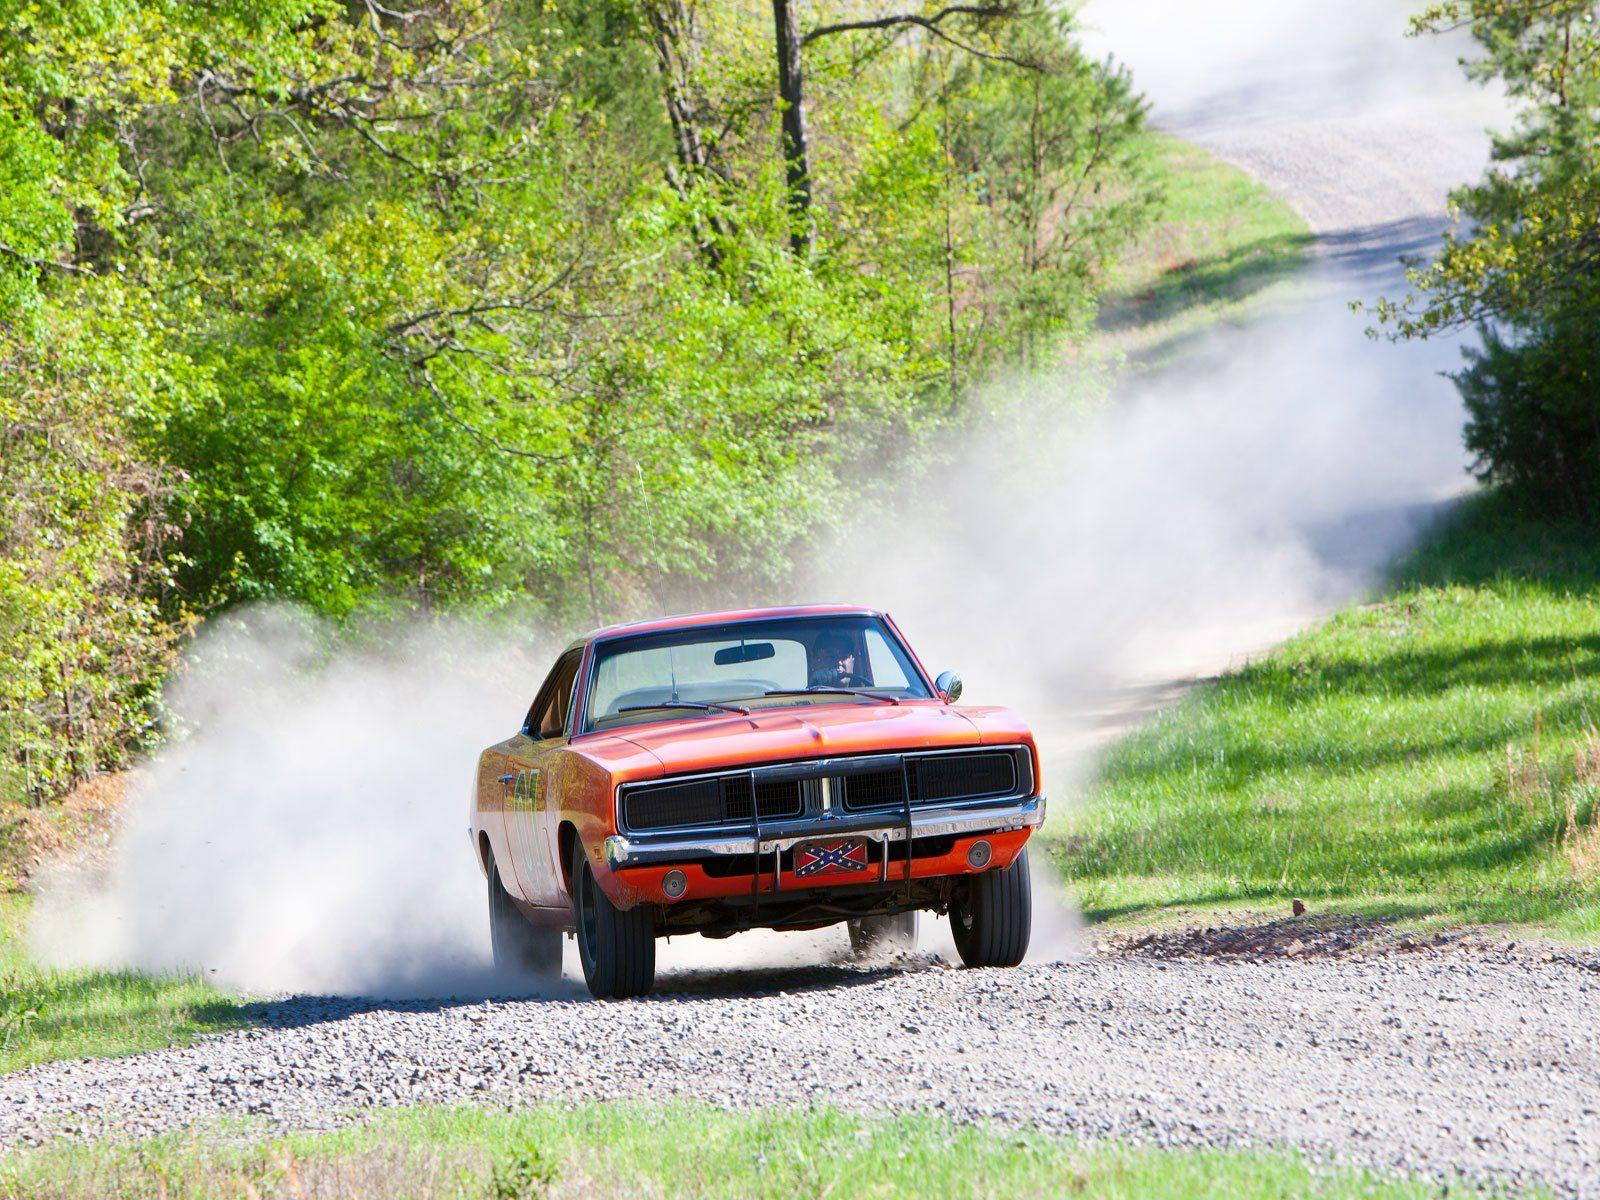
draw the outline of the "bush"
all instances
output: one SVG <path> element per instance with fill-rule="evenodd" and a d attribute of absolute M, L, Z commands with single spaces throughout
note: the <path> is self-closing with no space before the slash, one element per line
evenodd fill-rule
<path fill-rule="evenodd" d="M 81 295 L 77 313 L 57 313 L 46 339 L 35 342 L 22 335 L 0 336 L 0 735 L 7 762 L 0 770 L 0 793 L 21 773 L 21 790 L 34 799 L 47 799 L 101 769 L 119 764 L 154 728 L 154 693 L 174 647 L 174 630 L 159 617 L 155 597 L 164 576 L 158 553 L 165 528 L 159 512 L 166 484 L 162 471 L 139 456 L 125 427 L 127 415 L 148 398 L 143 390 L 153 370 L 129 324 L 115 342 L 106 340 L 105 321 L 120 317 L 113 290 Z"/>
<path fill-rule="evenodd" d="M 1600 511 L 1600 307 L 1573 307 L 1552 314 L 1510 337 L 1493 329 L 1484 330 L 1482 348 L 1465 352 L 1470 365 L 1454 377 L 1469 413 L 1465 444 L 1476 457 L 1473 470 L 1481 480 L 1502 484 L 1529 507 L 1548 515 L 1591 516 Z"/>

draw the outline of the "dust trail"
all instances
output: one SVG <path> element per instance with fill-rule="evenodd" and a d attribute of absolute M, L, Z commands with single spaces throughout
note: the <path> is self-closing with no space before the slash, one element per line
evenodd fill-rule
<path fill-rule="evenodd" d="M 180 671 L 167 699 L 179 725 L 191 732 L 165 748 L 136 780 L 111 857 L 86 875 L 81 865 L 45 882 L 32 930 L 34 944 L 51 962 L 199 971 L 221 984 L 251 992 L 315 991 L 415 995 L 490 987 L 484 885 L 467 838 L 468 799 L 476 750 L 519 722 L 544 658 L 460 624 L 388 632 L 383 648 L 343 650 L 325 662 L 327 638 L 314 621 L 279 609 L 212 621 Z"/>
<path fill-rule="evenodd" d="M 1057 377 L 1005 381 L 990 389 L 983 420 L 962 432 L 938 481 L 818 560 L 818 592 L 867 598 L 893 610 L 933 667 L 962 670 L 970 699 L 1012 703 L 1034 718 L 1052 749 L 1053 788 L 1084 770 L 1095 743 L 1177 694 L 1186 680 L 1222 670 L 1354 597 L 1468 484 L 1460 438 L 1461 409 L 1452 385 L 1438 373 L 1458 362 L 1458 347 L 1443 341 L 1401 347 L 1370 339 L 1348 302 L 1404 290 L 1399 255 L 1431 251 L 1446 220 L 1445 193 L 1480 168 L 1500 101 L 1463 80 L 1456 62 L 1464 41 L 1404 38 L 1405 12 L 1387 1 L 1187 4 L 1164 0 L 1118 0 L 1081 9 L 1091 48 L 1125 60 L 1153 100 L 1153 119 L 1251 170 L 1301 210 L 1319 237 L 1309 273 L 1256 295 L 1253 317 L 1199 337 L 1174 333 L 1150 355 L 1158 365 L 1125 371 L 1106 406 L 1083 405 L 1085 365 L 1073 363 Z"/>

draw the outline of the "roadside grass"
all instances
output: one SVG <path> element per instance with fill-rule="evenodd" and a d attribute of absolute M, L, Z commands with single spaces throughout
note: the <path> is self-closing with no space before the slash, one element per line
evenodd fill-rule
<path fill-rule="evenodd" d="M 243 1125 L 201 1137 L 192 1133 L 139 1142 L 67 1144 L 14 1154 L 0 1165 L 0 1200 L 196 1200 L 359 1197 L 363 1200 L 528 1199 L 544 1197 L 875 1197 L 910 1196 L 971 1197 L 1068 1196 L 1094 1200 L 1158 1196 L 1171 1200 L 1208 1197 L 1409 1200 L 1442 1195 L 1440 1183 L 1322 1166 L 1285 1151 L 1168 1150 L 1123 1144 L 1074 1142 L 1030 1130 L 961 1125 L 925 1113 L 882 1118 L 847 1115 L 829 1107 L 733 1113 L 688 1103 L 613 1103 L 503 1111 L 468 1107 L 404 1109 L 334 1133 L 272 1137 Z M 1501 1195 L 1452 1181 L 1449 1195 Z"/>
<path fill-rule="evenodd" d="M 243 1022 L 239 1002 L 207 986 L 197 978 L 152 976 L 132 971 L 56 970 L 38 965 L 28 953 L 24 931 L 30 902 L 24 895 L 0 895 L 0 1074 L 54 1059 L 127 1054 L 187 1042 L 199 1035 L 234 1027 Z"/>
<path fill-rule="evenodd" d="M 1151 226 L 1118 265 L 1103 296 L 1097 345 L 1126 355 L 1135 366 L 1151 366 L 1170 360 L 1190 339 L 1214 325 L 1243 318 L 1274 288 L 1286 298 L 1291 294 L 1286 287 L 1303 265 L 1313 237 L 1303 219 L 1284 201 L 1241 170 L 1192 145 L 1166 134 L 1151 132 L 1139 147 L 1148 169 L 1162 182 L 1165 197 Z"/>
<path fill-rule="evenodd" d="M 1600 934 L 1600 540 L 1600 529 L 1528 521 L 1491 493 L 1472 499 L 1410 559 L 1378 602 L 1353 607 L 1274 653 L 1208 686 L 1115 747 L 1083 800 L 1046 842 L 1091 920 L 1151 921 L 1179 909 L 1281 907 L 1293 897 L 1376 916 L 1533 925 L 1569 938 Z"/>

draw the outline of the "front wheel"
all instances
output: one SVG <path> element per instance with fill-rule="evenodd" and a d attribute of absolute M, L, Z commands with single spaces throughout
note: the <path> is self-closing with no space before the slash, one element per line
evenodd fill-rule
<path fill-rule="evenodd" d="M 899 952 L 910 952 L 916 949 L 918 930 L 918 912 L 914 910 L 904 913 L 863 917 L 848 921 L 848 930 L 852 951 L 857 958 L 867 958 Z"/>
<path fill-rule="evenodd" d="M 574 842 L 571 870 L 576 937 L 583 973 L 589 990 L 597 998 L 625 998 L 643 995 L 652 988 L 655 965 L 654 912 L 646 903 L 624 911 L 614 906 L 600 888 L 580 842 Z"/>
<path fill-rule="evenodd" d="M 964 893 L 951 908 L 950 918 L 954 940 L 963 963 L 969 967 L 1010 967 L 1018 965 L 1026 954 L 1031 934 L 1031 882 L 1026 847 L 1008 867 L 972 876 Z"/>
<path fill-rule="evenodd" d="M 553 979 L 560 977 L 562 965 L 562 935 L 559 930 L 533 926 L 516 908 L 505 888 L 496 864 L 491 856 L 488 869 L 488 901 L 492 953 L 495 967 L 500 972 L 527 974 Z"/>

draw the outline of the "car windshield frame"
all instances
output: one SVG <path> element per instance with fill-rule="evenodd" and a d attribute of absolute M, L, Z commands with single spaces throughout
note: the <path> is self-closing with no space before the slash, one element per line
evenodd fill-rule
<path fill-rule="evenodd" d="M 892 695 L 895 703 L 905 700 L 933 700 L 939 696 L 932 680 L 892 620 L 881 612 L 849 611 L 754 617 L 672 628 L 615 634 L 593 640 L 581 678 L 582 704 L 574 707 L 574 736 L 612 732 L 638 726 L 705 717 L 740 715 L 719 709 L 696 713 L 677 708 L 655 709 L 641 708 L 627 714 L 594 714 L 593 703 L 600 668 L 606 659 L 631 643 L 640 643 L 640 648 L 741 638 L 743 630 L 795 623 L 837 624 L 847 622 L 859 626 L 862 639 L 868 630 L 876 630 L 903 662 L 911 688 L 790 690 L 779 689 L 772 695 L 729 697 L 717 703 L 749 707 L 752 713 L 841 702 L 875 707 Z M 663 714 L 654 718 L 646 714 L 651 711 Z"/>

